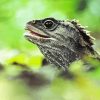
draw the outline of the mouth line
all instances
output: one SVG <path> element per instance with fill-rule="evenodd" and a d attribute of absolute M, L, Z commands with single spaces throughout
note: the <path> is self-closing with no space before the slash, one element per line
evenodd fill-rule
<path fill-rule="evenodd" d="M 28 28 L 24 29 L 27 30 L 28 30 L 31 35 L 37 36 L 43 38 L 51 38 L 49 36 L 40 34 L 39 33 L 32 30 Z"/>
<path fill-rule="evenodd" d="M 29 30 L 32 35 L 34 35 L 45 38 L 50 38 L 48 36 L 40 34 L 36 32 Z"/>

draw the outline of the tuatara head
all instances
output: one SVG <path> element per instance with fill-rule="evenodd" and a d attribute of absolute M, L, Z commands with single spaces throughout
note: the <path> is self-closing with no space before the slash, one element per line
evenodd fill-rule
<path fill-rule="evenodd" d="M 60 43 L 64 43 L 67 39 L 72 38 L 74 38 L 76 42 L 79 38 L 78 30 L 74 27 L 74 25 L 73 24 L 67 21 L 66 22 L 61 20 L 57 20 L 53 18 L 44 18 L 46 19 L 39 20 L 35 20 L 28 22 L 25 29 L 28 31 L 25 33 L 25 37 L 30 41 L 36 44 L 38 44 L 42 45 L 42 43 L 46 43 L 47 44 L 49 42 L 54 42 L 52 41 L 56 42 L 55 41 L 59 43 L 60 40 Z"/>
<path fill-rule="evenodd" d="M 53 18 L 46 18 L 44 19 L 38 20 L 34 20 L 27 23 L 26 28 L 24 28 L 28 31 L 25 33 L 25 37 L 30 41 L 33 43 L 37 44 L 40 49 L 45 56 L 49 61 L 57 66 L 61 66 L 65 68 L 66 67 L 72 62 L 76 60 L 81 59 L 82 57 L 85 53 L 88 54 L 93 51 L 91 45 L 93 45 L 92 39 L 91 38 L 84 28 L 79 24 L 75 21 L 71 21 L 67 20 L 65 21 L 61 20 L 57 20 Z"/>

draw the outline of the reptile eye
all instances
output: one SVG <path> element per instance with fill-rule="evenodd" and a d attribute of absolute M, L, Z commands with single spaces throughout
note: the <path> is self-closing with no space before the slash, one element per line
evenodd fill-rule
<path fill-rule="evenodd" d="M 44 23 L 44 26 L 48 29 L 52 28 L 52 27 L 54 24 L 54 22 L 50 20 L 46 20 Z"/>

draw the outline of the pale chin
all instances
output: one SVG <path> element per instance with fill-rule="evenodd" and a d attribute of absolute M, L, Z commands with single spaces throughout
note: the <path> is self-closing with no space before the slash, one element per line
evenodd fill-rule
<path fill-rule="evenodd" d="M 24 34 L 24 37 L 29 41 L 35 44 L 40 44 L 40 41 L 42 43 L 53 40 L 54 41 L 56 41 L 56 39 L 52 38 L 45 38 L 34 35 L 30 34 L 30 31 L 26 31 Z"/>
<path fill-rule="evenodd" d="M 32 36 L 29 31 L 26 31 L 26 33 L 25 31 L 23 35 L 26 36 Z"/>

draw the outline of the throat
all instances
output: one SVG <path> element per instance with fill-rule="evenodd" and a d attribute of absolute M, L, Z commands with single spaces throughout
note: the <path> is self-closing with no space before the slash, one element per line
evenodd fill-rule
<path fill-rule="evenodd" d="M 69 49 L 70 48 L 58 49 L 56 47 L 56 51 L 54 48 L 49 48 L 48 46 L 48 48 L 44 46 L 39 46 L 39 47 L 41 51 L 50 63 L 54 64 L 59 67 L 67 68 L 69 65 L 71 63 L 76 60 L 80 59 L 80 56 L 74 52 Z"/>

